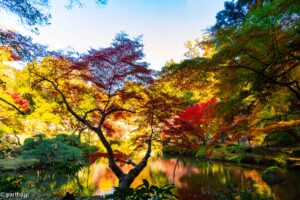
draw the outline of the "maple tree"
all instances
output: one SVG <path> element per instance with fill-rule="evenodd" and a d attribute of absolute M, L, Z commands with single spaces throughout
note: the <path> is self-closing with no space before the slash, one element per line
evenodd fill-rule
<path fill-rule="evenodd" d="M 32 85 L 36 90 L 40 91 L 41 95 L 46 91 L 45 95 L 50 93 L 53 100 L 58 102 L 62 105 L 61 108 L 66 110 L 78 121 L 82 123 L 97 134 L 107 153 L 110 167 L 119 180 L 119 188 L 128 188 L 135 178 L 143 169 L 146 165 L 151 152 L 152 137 L 155 131 L 156 116 L 166 112 L 155 104 L 159 104 L 159 98 L 150 93 L 152 81 L 152 71 L 147 69 L 148 63 L 140 61 L 144 56 L 141 43 L 140 38 L 130 39 L 123 33 L 117 35 L 110 47 L 106 48 L 90 50 L 88 54 L 84 55 L 77 59 L 59 58 L 48 57 L 41 61 L 41 63 L 35 62 L 26 66 L 32 80 Z M 143 133 L 147 135 L 142 141 L 148 146 L 144 158 L 138 163 L 127 162 L 135 166 L 126 174 L 122 170 L 116 163 L 116 158 L 113 150 L 108 138 L 113 132 L 114 127 L 112 121 L 121 120 L 131 117 L 139 113 L 139 127 L 143 128 Z M 161 112 L 156 112 L 159 108 Z"/>
<path fill-rule="evenodd" d="M 212 99 L 206 102 L 197 104 L 189 107 L 180 113 L 171 121 L 167 122 L 162 137 L 166 144 L 170 143 L 173 145 L 180 145 L 183 147 L 193 148 L 197 148 L 200 144 L 199 140 L 205 144 L 206 144 L 210 135 L 213 135 L 213 130 L 210 130 L 210 126 L 212 125 L 215 113 L 215 106 L 217 102 L 216 98 L 212 98 Z M 190 137 L 197 137 L 198 142 L 194 140 Z"/>
<path fill-rule="evenodd" d="M 218 107 L 219 111 L 215 117 L 218 122 L 218 127 L 210 145 L 213 146 L 224 133 L 233 140 L 245 137 L 251 140 L 267 132 L 267 127 L 280 126 L 280 124 L 291 124 L 291 127 L 284 128 L 295 128 L 296 121 L 299 117 L 299 60 L 297 56 L 300 49 L 296 47 L 299 41 L 296 27 L 299 22 L 299 6 L 296 1 L 292 0 L 288 2 L 279 0 L 275 1 L 242 1 L 226 2 L 225 9 L 217 13 L 217 23 L 207 31 L 208 36 L 201 41 L 197 39 L 195 46 L 189 43 L 187 55 L 189 59 L 165 69 L 170 74 L 174 71 L 195 84 L 199 81 L 203 86 L 204 81 L 200 79 L 210 74 L 216 81 L 210 83 L 215 88 L 214 93 L 220 100 Z M 197 71 L 189 76 L 186 72 Z M 210 51 L 212 54 L 202 52 Z M 194 74 L 200 78 L 195 79 Z"/>
<path fill-rule="evenodd" d="M 106 152 L 89 153 L 91 164 L 99 157 L 108 157 L 109 166 L 118 179 L 120 188 L 128 188 L 146 166 L 153 147 L 181 147 L 196 151 L 206 144 L 207 157 L 212 155 L 214 146 L 219 143 L 231 143 L 242 140 L 261 145 L 265 137 L 277 132 L 289 132 L 293 140 L 300 141 L 299 130 L 299 91 L 299 3 L 294 0 L 285 1 L 281 0 L 267 1 L 239 0 L 225 3 L 225 8 L 217 14 L 216 22 L 201 39 L 186 43 L 186 59 L 175 64 L 174 60 L 167 62 L 159 74 L 147 68 L 149 64 L 143 61 L 144 53 L 140 38 L 131 39 L 124 33 L 119 33 L 108 48 L 92 49 L 83 54 L 48 51 L 47 46 L 33 43 L 31 38 L 12 31 L 0 30 L 0 109 L 1 137 L 12 133 L 16 136 L 21 132 L 31 136 L 40 133 L 45 133 L 50 137 L 60 133 L 78 133 L 79 140 L 83 134 L 89 135 L 88 141 L 95 142 L 97 136 Z M 44 13 L 33 12 L 19 15 L 31 26 L 46 23 L 48 19 Z M 23 61 L 28 62 L 24 69 L 17 70 L 5 64 L 9 61 Z M 142 150 L 145 154 L 140 161 L 134 156 Z M 22 6 L 34 5 L 24 0 Z M 47 8 L 49 1 L 35 1 L 44 3 Z M 20 6 L 11 12 L 19 12 Z M 11 1 L 8 6 L 13 6 L 15 1 Z"/>
<path fill-rule="evenodd" d="M 24 36 L 13 31 L 4 30 L 0 29 L 0 48 L 1 56 L 0 63 L 1 67 L 0 80 L 1 89 L 0 90 L 1 94 L 0 101 L 5 104 L 17 110 L 20 114 L 24 114 L 29 113 L 30 108 L 29 104 L 32 99 L 29 94 L 21 94 L 17 92 L 17 88 L 12 88 L 16 86 L 14 78 L 18 72 L 14 69 L 6 64 L 4 64 L 5 62 L 20 61 L 29 61 L 35 58 L 43 57 L 47 50 L 46 46 L 33 43 L 31 38 Z M 7 82 L 11 82 L 10 84 Z"/>

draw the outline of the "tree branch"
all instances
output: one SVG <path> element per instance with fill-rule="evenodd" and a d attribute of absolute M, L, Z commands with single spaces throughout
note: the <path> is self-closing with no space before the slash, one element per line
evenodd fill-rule
<path fill-rule="evenodd" d="M 0 99 L 1 101 L 6 103 L 8 105 L 12 107 L 17 110 L 20 114 L 25 115 L 25 112 L 24 112 L 15 105 L 12 103 L 11 103 L 4 99 L 0 97 Z"/>
<path fill-rule="evenodd" d="M 96 128 L 92 126 L 88 121 L 77 114 L 72 108 L 68 102 L 65 96 L 62 91 L 58 88 L 57 84 L 45 77 L 29 69 L 29 72 L 32 73 L 37 76 L 41 78 L 41 81 L 38 82 L 40 82 L 45 81 L 51 84 L 55 90 L 56 91 L 58 92 L 62 99 L 66 107 L 68 112 L 72 114 L 76 119 L 86 125 L 91 129 L 92 129 Z"/>
<path fill-rule="evenodd" d="M 98 111 L 102 114 L 103 114 L 103 110 L 99 108 L 95 108 L 95 109 L 90 110 L 85 113 L 83 119 L 86 119 L 88 114 Z"/>

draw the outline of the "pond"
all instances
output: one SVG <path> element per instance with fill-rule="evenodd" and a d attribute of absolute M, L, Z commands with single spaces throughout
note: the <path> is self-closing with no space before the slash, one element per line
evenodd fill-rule
<path fill-rule="evenodd" d="M 256 188 L 259 193 L 274 197 L 277 200 L 287 200 L 300 199 L 300 171 L 286 171 L 284 174 L 284 181 L 280 184 L 272 186 L 268 186 L 261 178 L 262 169 L 246 166 L 240 166 L 216 162 L 198 161 L 194 159 L 166 158 L 151 159 L 147 166 L 131 186 L 135 187 L 142 183 L 142 179 L 147 179 L 150 183 L 161 186 L 172 183 L 176 185 L 176 193 L 183 199 L 191 200 L 192 199 L 200 199 L 202 194 L 208 191 L 218 191 L 223 188 L 228 184 L 233 184 L 237 187 L 243 189 L 251 187 Z M 69 175 L 58 171 L 36 170 L 26 171 L 21 174 L 25 176 L 26 180 L 22 187 L 23 192 L 33 188 L 36 192 L 43 193 L 51 191 L 53 194 L 63 196 L 67 191 L 82 196 L 101 195 L 113 192 L 113 186 L 117 186 L 118 180 L 107 166 L 107 161 L 103 159 L 99 159 L 98 161 L 88 167 L 84 167 L 74 175 Z M 130 166 L 122 166 L 123 170 L 129 170 Z"/>

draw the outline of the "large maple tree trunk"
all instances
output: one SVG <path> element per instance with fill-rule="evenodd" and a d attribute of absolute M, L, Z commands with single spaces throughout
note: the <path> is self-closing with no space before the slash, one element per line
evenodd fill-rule
<path fill-rule="evenodd" d="M 119 183 L 118 187 L 122 189 L 129 188 L 135 179 L 141 172 L 146 166 L 151 153 L 151 143 L 152 133 L 150 136 L 147 142 L 148 146 L 147 151 L 145 155 L 141 161 L 137 164 L 135 164 L 133 168 L 126 175 L 116 163 L 114 156 L 113 151 L 109 143 L 100 129 L 95 130 L 93 130 L 96 132 L 105 148 L 107 152 L 109 162 L 109 166 L 110 168 L 117 177 L 119 181 Z"/>
<path fill-rule="evenodd" d="M 135 179 L 146 166 L 147 165 L 147 161 L 150 156 L 150 153 L 148 153 L 149 147 L 145 156 L 142 161 L 138 164 L 132 169 L 130 170 L 128 174 L 124 174 L 123 176 L 119 178 L 119 183 L 118 187 L 122 189 L 127 188 L 129 188 L 131 184 L 132 184 Z"/>

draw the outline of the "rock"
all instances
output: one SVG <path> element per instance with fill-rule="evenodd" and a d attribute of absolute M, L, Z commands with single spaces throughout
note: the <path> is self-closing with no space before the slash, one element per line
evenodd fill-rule
<path fill-rule="evenodd" d="M 262 178 L 267 184 L 271 186 L 274 185 L 281 183 L 283 180 L 283 178 L 279 168 L 277 167 L 270 167 L 266 169 L 263 173 Z"/>

